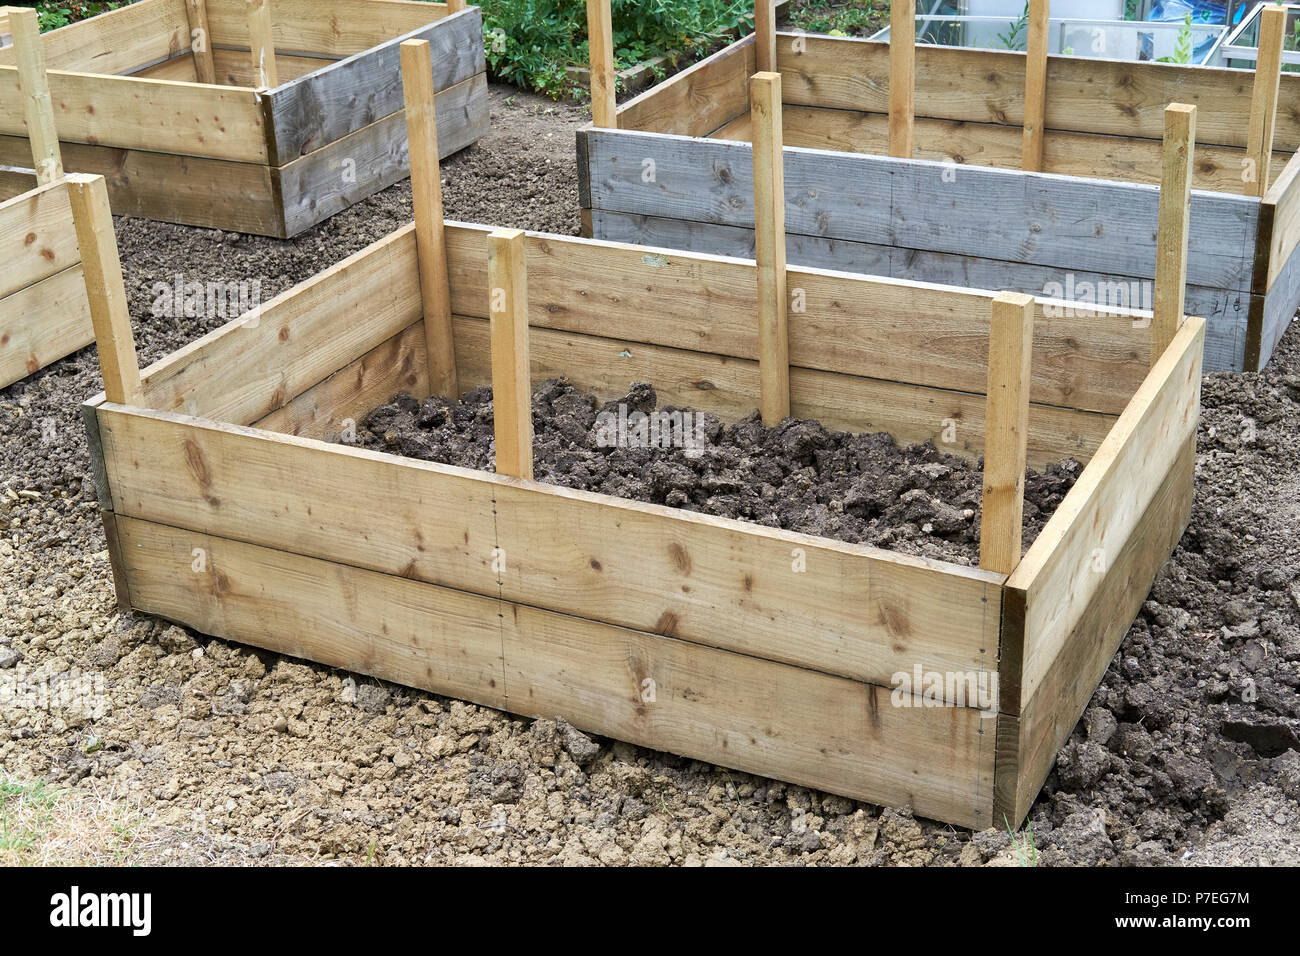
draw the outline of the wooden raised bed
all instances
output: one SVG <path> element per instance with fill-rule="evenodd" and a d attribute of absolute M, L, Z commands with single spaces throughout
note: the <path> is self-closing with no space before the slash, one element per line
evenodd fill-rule
<path fill-rule="evenodd" d="M 393 0 L 146 0 L 46 34 L 43 40 L 64 156 L 69 168 L 106 176 L 116 214 L 288 238 L 407 176 L 408 168 L 396 47 L 403 37 L 427 38 L 435 45 L 434 71 L 444 156 L 473 143 L 489 129 L 481 14 L 478 7 Z M 26 136 L 11 49 L 0 50 L 0 165 L 27 154 Z"/>
<path fill-rule="evenodd" d="M 0 389 L 95 341 L 77 231 L 88 222 L 87 190 L 100 177 L 64 173 L 41 61 L 35 10 L 0 8 L 16 37 L 21 66 L 23 114 L 31 129 L 31 172 L 8 168 L 0 174 L 0 319 Z M 111 217 L 106 227 L 112 235 Z"/>
<path fill-rule="evenodd" d="M 1144 309 L 1154 272 L 1162 110 L 1171 101 L 1195 104 L 1200 110 L 1192 217 L 1187 311 L 1207 318 L 1207 370 L 1262 368 L 1300 304 L 1300 149 L 1300 76 L 1280 75 L 1276 59 L 1262 58 L 1258 84 L 1255 72 L 1051 56 L 1035 41 L 1035 54 L 909 45 L 910 13 L 894 28 L 897 44 L 775 31 L 759 3 L 760 41 L 750 36 L 617 108 L 607 90 L 609 43 L 595 45 L 593 129 L 578 133 L 580 189 L 589 236 L 731 255 L 753 255 L 748 78 L 758 69 L 777 69 L 784 79 L 784 130 L 790 259 L 803 265 L 1042 295 L 1046 289 L 1110 289 L 1109 299 L 1128 297 L 1136 286 Z M 1246 160 L 1257 173 L 1254 183 L 1242 181 Z M 1035 16 L 1046 17 L 1046 4 L 1034 0 Z M 1281 50 L 1280 26 L 1270 47 Z"/>
<path fill-rule="evenodd" d="M 237 320 L 139 373 L 124 311 L 99 328 L 107 391 L 84 406 L 101 507 L 121 606 L 181 622 L 199 631 L 530 716 L 562 715 L 586 730 L 975 828 L 1019 824 L 1189 517 L 1205 322 L 1175 314 L 1048 319 L 1042 300 L 804 268 L 604 242 L 443 222 L 429 110 L 410 110 L 417 221 L 264 305 L 253 321 Z M 754 409 L 817 418 L 834 428 L 888 432 L 976 458 L 986 455 L 981 567 L 976 569 L 533 482 L 527 383 L 562 375 L 608 399 L 623 394 L 631 380 L 653 381 L 661 400 L 735 419 Z M 394 392 L 449 394 L 492 383 L 498 474 L 421 462 L 332 443 Z M 1071 456 L 1088 462 L 1074 489 L 1022 559 L 1020 543 L 1024 466 Z M 916 672 L 961 677 L 932 699 L 890 693 L 899 676 Z M 784 283 L 805 293 L 807 311 L 780 310 Z M 1177 273 L 1179 214 L 1173 202 L 1166 211 Z M 974 684 L 997 680 L 998 696 L 977 703 Z M 424 74 L 417 44 L 402 50 L 414 76 Z"/>

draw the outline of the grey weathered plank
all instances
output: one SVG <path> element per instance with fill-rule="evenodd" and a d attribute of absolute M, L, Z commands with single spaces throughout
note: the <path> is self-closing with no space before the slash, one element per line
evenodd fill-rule
<path fill-rule="evenodd" d="M 271 173 L 278 178 L 284 213 L 286 238 L 293 236 L 374 193 L 404 178 L 410 173 L 404 111 L 400 111 Z M 478 140 L 489 131 L 487 76 L 482 73 L 436 95 L 439 151 L 443 159 Z"/>
<path fill-rule="evenodd" d="M 810 149 L 786 148 L 787 232 L 1084 271 L 1115 277 L 1153 278 L 1159 187 L 1153 186 Z M 751 146 L 741 143 L 628 131 L 586 130 L 592 208 L 738 226 L 753 226 Z M 1195 285 L 1250 291 L 1260 202 L 1255 198 L 1198 192 L 1193 197 L 1188 275 Z"/>
<path fill-rule="evenodd" d="M 787 233 L 787 253 L 790 264 L 993 291 L 1014 291 L 1043 296 L 1050 282 L 1064 283 L 1065 276 L 1060 269 L 979 257 L 919 251 L 873 244 Z M 593 238 L 752 259 L 754 255 L 753 230 L 742 227 L 628 214 L 592 209 Z M 1249 293 L 1189 285 L 1187 289 L 1187 312 L 1207 319 L 1205 369 L 1209 371 L 1241 371 L 1244 366 L 1248 316 L 1252 297 Z M 1072 270 L 1076 283 L 1116 281 L 1116 277 Z"/>
<path fill-rule="evenodd" d="M 400 43 L 410 39 L 425 39 L 431 43 L 435 91 L 448 89 L 486 71 L 482 32 L 482 15 L 479 7 L 471 7 L 375 48 L 343 60 L 269 91 L 271 166 L 283 166 L 308 153 L 324 147 L 404 108 L 400 65 Z"/>
<path fill-rule="evenodd" d="M 1287 330 L 1300 307 L 1300 247 L 1296 247 L 1282 271 L 1277 277 L 1265 300 L 1261 340 L 1260 368 L 1266 366 L 1282 336 Z"/>

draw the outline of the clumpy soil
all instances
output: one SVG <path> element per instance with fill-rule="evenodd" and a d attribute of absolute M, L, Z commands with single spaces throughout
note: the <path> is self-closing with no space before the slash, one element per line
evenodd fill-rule
<path fill-rule="evenodd" d="M 737 423 L 724 425 L 715 417 L 669 406 L 659 409 L 653 385 L 635 382 L 627 395 L 604 404 L 563 380 L 548 380 L 533 391 L 534 475 L 538 481 L 725 517 L 967 565 L 978 565 L 982 475 L 981 464 L 939 452 L 930 442 L 900 448 L 888 434 L 860 435 L 828 431 L 818 422 L 789 419 L 772 428 L 765 427 L 756 412 Z M 421 401 L 405 394 L 374 410 L 362 423 L 355 440 L 364 447 L 439 463 L 491 470 L 494 458 L 492 391 L 487 386 L 468 391 L 457 403 L 438 396 Z M 695 423 L 686 433 L 699 442 L 694 449 L 680 441 L 678 447 L 612 447 L 604 423 L 657 412 Z M 1025 546 L 1029 545 L 1079 477 L 1079 462 L 1067 461 L 1027 476 L 1025 502 Z"/>
<path fill-rule="evenodd" d="M 970 833 L 880 807 L 581 734 L 558 719 L 532 721 L 253 649 L 117 610 L 77 404 L 102 388 L 91 348 L 0 392 L 0 776 L 47 782 L 125 822 L 121 862 L 307 863 L 805 864 L 1006 865 L 1015 861 L 1006 832 Z M 1207 376 L 1198 445 L 1197 498 L 1190 529 L 1158 581 L 1029 815 L 1040 859 L 1049 865 L 1300 862 L 1300 327 L 1294 325 L 1266 373 Z M 122 218 L 117 227 L 135 331 L 145 361 L 170 353 L 224 320 L 161 320 L 150 315 L 151 285 L 181 272 L 201 279 L 262 279 L 264 295 L 286 289 L 410 220 L 409 187 L 403 182 L 288 243 Z M 444 163 L 448 215 L 467 220 L 570 233 L 578 230 L 574 132 L 584 112 L 494 86 L 490 137 Z M 99 684 L 100 696 L 46 709 L 22 685 L 56 693 L 81 676 Z"/>

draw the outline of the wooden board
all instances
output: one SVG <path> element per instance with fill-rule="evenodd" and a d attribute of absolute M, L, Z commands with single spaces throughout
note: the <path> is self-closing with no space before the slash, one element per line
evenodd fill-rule
<path fill-rule="evenodd" d="M 614 339 L 534 328 L 531 343 L 533 382 L 564 376 L 606 402 L 623 396 L 633 382 L 653 382 L 660 404 L 703 410 L 728 422 L 741 419 L 759 407 L 758 362 L 648 345 L 638 340 Z M 902 445 L 930 441 L 942 452 L 977 460 L 983 453 L 985 401 L 981 395 L 797 368 L 791 370 L 792 415 L 817 420 L 830 429 L 862 433 L 890 432 Z M 1046 405 L 1030 406 L 1029 462 L 1036 469 L 1070 456 L 1086 463 L 1110 431 L 1115 417 Z M 490 384 L 486 320 L 457 316 L 454 323 L 458 376 L 462 388 Z M 954 441 L 946 440 L 951 425 L 955 430 Z"/>
<path fill-rule="evenodd" d="M 619 128 L 694 136 L 704 136 L 749 111 L 748 79 L 757 69 L 752 35 L 724 49 L 628 102 L 617 110 Z"/>
<path fill-rule="evenodd" d="M 106 144 L 117 147 L 264 164 L 268 158 L 262 115 L 256 93 L 252 90 L 122 76 L 107 79 L 96 74 L 50 70 L 47 74 L 60 138 L 63 143 Z M 26 137 L 15 67 L 0 66 L 0 134 Z"/>
<path fill-rule="evenodd" d="M 1300 247 L 1300 152 L 1284 165 L 1279 167 L 1278 177 L 1264 199 L 1264 208 L 1269 217 L 1268 266 L 1267 288 L 1271 291 L 1278 281 L 1296 249 Z"/>
<path fill-rule="evenodd" d="M 190 46 L 190 27 L 184 0 L 143 0 L 46 33 L 42 39 L 47 69 L 109 75 L 125 73 L 146 64 L 164 59 Z M 0 64 L 9 65 L 15 63 L 13 47 L 0 49 Z"/>
<path fill-rule="evenodd" d="M 0 272 L 0 299 L 78 264 L 80 257 L 66 183 L 61 180 L 0 203 L 0 261 L 4 264 Z"/>
<path fill-rule="evenodd" d="M 1008 580 L 1008 624 L 1004 623 L 1003 655 L 1023 662 L 1018 694 L 1006 686 L 1008 674 L 1003 673 L 1001 707 L 1003 713 L 1018 714 L 1021 702 L 1032 698 L 1106 579 L 1102 570 L 1113 565 L 1187 441 L 1194 436 L 1198 424 L 1204 325 L 1200 319 L 1189 318 L 1080 478 Z M 1022 654 L 1014 647 L 1016 622 L 1022 622 Z"/>
<path fill-rule="evenodd" d="M 885 689 L 640 631 L 616 628 L 561 614 L 158 525 L 118 518 L 131 598 L 138 608 L 232 640 L 531 716 L 564 716 L 581 729 L 881 804 L 910 806 L 916 813 L 979 829 L 988 826 L 992 796 L 993 721 L 968 708 L 891 707 Z M 199 576 L 189 571 L 196 546 L 207 553 L 211 573 Z"/>
<path fill-rule="evenodd" d="M 1056 754 L 1070 736 L 1150 590 L 1151 585 L 1176 546 L 1190 519 L 1194 493 L 1195 439 L 1188 440 L 1091 600 L 1088 608 L 1074 626 L 1031 699 L 1024 704 L 1020 716 L 1000 715 L 998 721 L 997 800 L 993 819 L 1001 825 L 1017 829 L 1027 815 L 1052 766 Z"/>
<path fill-rule="evenodd" d="M 1158 187 L 979 167 L 956 169 L 939 163 L 827 151 L 786 148 L 787 229 L 791 233 L 1036 264 L 1123 277 L 1151 278 L 1154 274 Z M 751 148 L 747 144 L 624 131 L 591 130 L 583 132 L 590 171 L 589 196 L 592 209 L 753 227 Z M 1198 285 L 1251 291 L 1259 210 L 1258 199 L 1199 192 L 1194 194 L 1189 255 L 1189 281 Z M 653 159 L 658 176 L 647 183 L 641 173 L 646 159 Z M 844 183 L 856 184 L 851 193 L 844 192 Z"/>
<path fill-rule="evenodd" d="M 1296 248 L 1291 254 L 1265 299 L 1261 331 L 1259 361 L 1255 367 L 1262 368 L 1267 365 L 1279 341 L 1290 325 L 1300 307 L 1300 248 Z"/>
<path fill-rule="evenodd" d="M 1000 609 L 999 575 L 731 520 L 317 442 L 105 404 L 98 409 L 99 428 L 115 513 L 257 544 L 674 637 L 892 687 L 892 676 L 919 663 L 924 671 L 992 673 Z M 498 575 L 493 564 L 503 555 L 506 570 Z M 796 571 L 801 552 L 808 571 Z"/>
<path fill-rule="evenodd" d="M 1164 107 L 1174 101 L 1198 106 L 1198 140 L 1204 144 L 1245 148 L 1248 130 L 1247 115 L 1254 75 L 1251 71 L 1143 62 L 1116 61 L 1052 55 L 1048 59 L 1046 129 L 1161 139 Z M 1019 52 L 922 46 L 916 51 L 916 101 L 919 114 L 928 118 L 1024 127 L 1025 54 Z M 888 113 L 888 44 L 876 41 L 808 35 L 801 38 L 802 54 L 793 51 L 794 34 L 783 33 L 778 36 L 778 65 L 785 79 L 785 100 L 794 105 Z M 1300 149 L 1300 76 L 1283 74 L 1274 148 L 1288 152 Z"/>
<path fill-rule="evenodd" d="M 291 237 L 409 175 L 409 158 L 404 109 L 273 171 L 284 213 L 284 237 Z M 487 78 L 481 73 L 435 96 L 440 158 L 445 158 L 476 142 L 490 131 Z"/>
<path fill-rule="evenodd" d="M 249 51 L 218 49 L 212 51 L 217 83 L 228 86 L 253 87 L 256 81 Z M 145 78 L 194 82 L 198 82 L 194 55 L 187 50 L 162 62 L 156 63 L 129 75 Z M 331 59 L 277 54 L 276 63 L 281 83 L 286 83 L 331 65 L 338 61 Z"/>
<path fill-rule="evenodd" d="M 277 50 L 347 58 L 427 25 L 446 16 L 446 4 L 417 2 L 413 0 L 332 0 L 325 6 L 317 0 L 275 0 L 272 10 L 272 37 Z M 249 47 L 249 30 L 244 0 L 207 0 L 208 18 L 215 45 Z"/>
<path fill-rule="evenodd" d="M 1089 300 L 1082 292 L 1086 283 L 1093 290 L 1113 288 L 1123 278 L 1078 270 L 1067 273 L 1052 267 L 811 236 L 786 235 L 789 262 L 843 272 L 977 289 L 1022 292 L 1042 297 L 1073 292 L 1077 299 Z M 590 210 L 593 233 L 599 240 L 647 245 L 694 253 L 750 258 L 755 254 L 752 228 Z M 1243 371 L 1250 332 L 1258 328 L 1264 311 L 1264 298 L 1250 293 L 1188 285 L 1187 311 L 1207 319 L 1205 366 L 1206 371 Z M 1131 366 L 1135 353 L 1120 348 L 1101 364 L 1130 366 L 1128 373 L 1111 366 L 1097 382 L 1071 362 L 1054 369 L 1057 384 L 1069 390 L 1067 404 L 1085 408 L 1094 406 L 1086 394 L 1094 385 L 1107 388 L 1107 376 L 1123 375 L 1133 390 L 1146 372 L 1145 365 Z M 1110 322 L 1126 313 L 1122 307 L 1114 310 L 1117 315 L 1097 319 L 1096 333 L 1104 333 Z M 1086 305 L 1073 305 L 1074 320 L 1088 324 Z M 1079 359 L 1089 365 L 1102 356 L 1081 352 Z M 1055 306 L 1059 315 L 1071 315 L 1069 302 Z M 1137 289 L 1150 295 L 1149 281 Z M 1148 323 L 1148 317 L 1133 317 L 1138 324 Z"/>
<path fill-rule="evenodd" d="M 94 338 L 82 271 L 79 263 L 0 300 L 0 389 L 93 342 Z"/>
<path fill-rule="evenodd" d="M 264 304 L 253 328 L 240 317 L 143 371 L 144 400 L 150 407 L 245 424 L 261 419 L 361 355 L 377 347 L 418 320 L 421 312 L 413 226 L 406 227 Z"/>
<path fill-rule="evenodd" d="M 435 92 L 444 91 L 484 74 L 486 68 L 482 38 L 482 14 L 476 6 L 452 16 L 393 37 L 378 46 L 283 85 L 269 93 L 268 115 L 272 131 L 271 165 L 282 166 L 404 109 L 399 61 L 399 45 L 407 39 L 424 39 L 431 43 Z M 480 104 L 483 113 L 482 123 L 486 123 L 486 104 Z"/>

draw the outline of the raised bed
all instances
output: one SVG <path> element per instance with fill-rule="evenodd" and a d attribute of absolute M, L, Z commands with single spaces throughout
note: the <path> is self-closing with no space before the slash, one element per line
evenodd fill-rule
<path fill-rule="evenodd" d="M 1255 370 L 1265 365 L 1300 302 L 1300 95 L 1300 75 L 1278 75 L 1277 60 L 1255 72 L 1045 55 L 1045 44 L 1031 44 L 1036 54 L 923 46 L 912 48 L 901 25 L 894 28 L 898 43 L 776 32 L 758 4 L 760 41 L 750 36 L 617 108 L 606 92 L 607 45 L 596 47 L 594 128 L 578 133 L 580 189 L 588 235 L 731 255 L 752 255 L 751 115 L 746 81 L 759 69 L 776 69 L 782 76 L 790 260 L 805 265 L 982 288 L 1151 305 L 1147 293 L 1154 276 L 1162 110 L 1172 101 L 1196 104 L 1199 112 L 1187 295 L 1188 311 L 1208 321 L 1206 367 L 1212 370 Z"/>
<path fill-rule="evenodd" d="M 10 169 L 0 171 L 0 319 L 0 389 L 95 341 L 77 228 L 96 230 L 95 213 L 101 213 L 98 225 L 112 235 L 111 215 L 87 200 L 87 189 L 104 190 L 101 177 L 64 173 L 40 56 L 36 13 L 32 10 L 0 10 L 0 14 L 8 12 L 21 57 L 23 115 L 32 130 L 30 170 Z"/>
<path fill-rule="evenodd" d="M 118 596 L 123 607 L 181 622 L 202 632 L 533 717 L 561 714 L 586 730 L 975 828 L 1019 823 L 1190 516 L 1204 321 L 1172 315 L 1050 318 L 1042 300 L 803 268 L 779 269 L 779 279 L 802 291 L 807 309 L 776 315 L 770 263 L 442 222 L 435 151 L 426 127 L 412 128 L 417 221 L 166 359 L 139 373 L 124 311 L 100 328 L 106 390 L 84 409 Z M 979 569 L 533 482 L 528 384 L 561 375 L 610 399 L 636 380 L 654 382 L 662 401 L 736 419 L 757 406 L 855 431 L 888 431 L 905 443 L 928 439 L 972 459 L 987 455 Z M 451 394 L 492 383 L 497 474 L 405 459 L 334 443 L 367 412 L 396 393 Z M 1023 558 L 1019 540 L 1024 467 L 1069 457 L 1088 463 L 1072 491 Z M 895 695 L 900 675 L 940 674 L 937 692 Z M 788 365 L 779 368 L 775 333 L 785 337 Z"/>
<path fill-rule="evenodd" d="M 312 0 L 146 0 L 51 32 L 43 37 L 60 138 L 68 168 L 106 176 L 116 214 L 288 238 L 408 175 L 396 46 L 405 37 L 427 38 L 435 45 L 434 72 L 444 156 L 473 143 L 488 131 L 487 85 L 479 8 L 399 0 L 332 0 L 327 6 Z M 0 164 L 14 164 L 28 149 L 11 49 L 0 50 Z"/>

